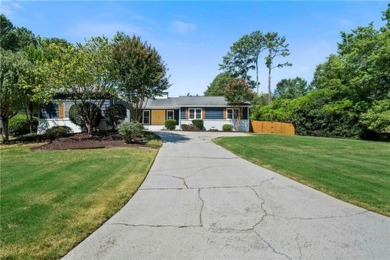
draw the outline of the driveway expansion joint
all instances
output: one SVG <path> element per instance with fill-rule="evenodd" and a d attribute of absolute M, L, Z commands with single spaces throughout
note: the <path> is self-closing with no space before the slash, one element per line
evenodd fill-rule
<path fill-rule="evenodd" d="M 166 225 L 162 224 L 158 225 L 160 224 L 153 225 L 155 224 L 138 224 L 120 223 L 107 223 L 104 225 L 110 225 L 115 226 L 117 225 L 131 227 L 145 227 L 162 228 L 168 227 L 179 228 L 198 228 L 203 226 L 195 225 L 174 225 L 168 224 Z"/>

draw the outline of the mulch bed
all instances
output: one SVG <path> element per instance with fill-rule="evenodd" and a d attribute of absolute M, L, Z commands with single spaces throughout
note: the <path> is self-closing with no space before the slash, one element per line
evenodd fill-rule
<path fill-rule="evenodd" d="M 94 134 L 92 137 L 85 133 L 80 133 L 68 137 L 64 137 L 56 139 L 46 144 L 39 146 L 33 147 L 32 150 L 57 150 L 80 149 L 97 149 L 102 148 L 125 147 L 136 147 L 145 146 L 141 143 L 137 143 L 127 144 L 118 133 L 114 133 Z"/>

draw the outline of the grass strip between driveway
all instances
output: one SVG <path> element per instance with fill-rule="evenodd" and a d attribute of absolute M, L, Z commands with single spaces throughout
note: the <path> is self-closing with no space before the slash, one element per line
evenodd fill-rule
<path fill-rule="evenodd" d="M 158 150 L 147 148 L 131 149 L 127 148 L 55 151 L 30 151 L 31 144 L 18 146 L 0 146 L 1 170 L 1 251 L 0 258 L 4 259 L 8 258 L 25 259 L 59 258 L 65 254 L 122 207 L 136 191 L 144 179 L 153 162 Z"/>
<path fill-rule="evenodd" d="M 358 140 L 339 139 L 297 136 L 290 136 L 259 134 L 255 134 L 247 137 L 230 137 L 214 139 L 214 142 L 239 156 L 256 164 L 264 167 L 347 202 L 390 217 L 390 143 L 364 141 Z"/>

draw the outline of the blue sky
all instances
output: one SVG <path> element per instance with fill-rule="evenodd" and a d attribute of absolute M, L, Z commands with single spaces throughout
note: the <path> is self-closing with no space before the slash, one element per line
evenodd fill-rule
<path fill-rule="evenodd" d="M 186 93 L 203 95 L 207 87 L 219 72 L 219 65 L 232 44 L 242 36 L 256 30 L 267 32 L 274 31 L 287 38 L 291 54 L 286 60 L 294 64 L 290 68 L 274 69 L 272 87 L 283 78 L 301 77 L 311 81 L 316 65 L 323 62 L 329 54 L 336 53 L 341 31 L 349 31 L 359 26 L 366 26 L 372 20 L 376 27 L 382 27 L 381 14 L 387 7 L 387 1 L 237 1 L 69 1 L 0 1 L 0 10 L 17 26 L 24 26 L 39 36 L 64 38 L 71 42 L 84 42 L 85 38 L 104 35 L 110 37 L 118 31 L 122 31 L 130 35 L 136 34 L 156 48 L 168 65 L 171 85 L 169 92 L 170 96 L 186 95 Z M 260 92 L 266 92 L 268 75 L 264 64 L 260 68 Z"/>

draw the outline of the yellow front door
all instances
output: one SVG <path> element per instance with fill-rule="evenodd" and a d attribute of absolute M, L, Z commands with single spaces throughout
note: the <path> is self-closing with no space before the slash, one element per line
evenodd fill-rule
<path fill-rule="evenodd" d="M 165 110 L 152 110 L 152 125 L 164 125 L 165 121 Z"/>

